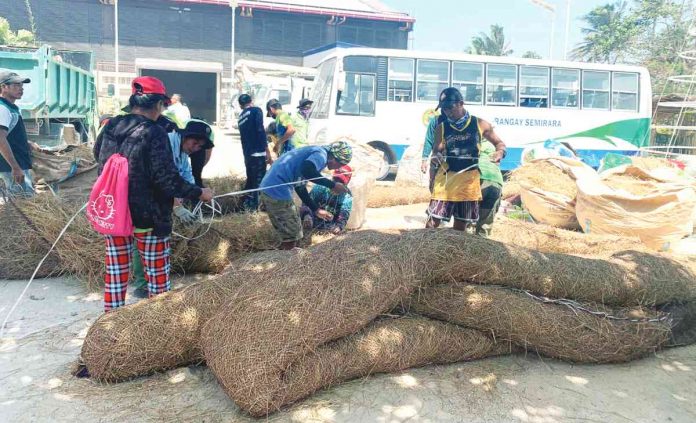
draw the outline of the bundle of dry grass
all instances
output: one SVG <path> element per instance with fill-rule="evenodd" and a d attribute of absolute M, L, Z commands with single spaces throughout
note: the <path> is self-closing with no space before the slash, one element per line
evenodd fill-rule
<path fill-rule="evenodd" d="M 3 229 L 3 233 L 0 237 L 0 279 L 29 279 L 40 261 L 48 252 L 51 245 L 38 231 L 29 220 L 25 217 L 17 203 L 21 203 L 26 200 L 12 200 L 0 205 L 0 225 Z M 56 253 L 51 253 L 37 273 L 38 278 L 48 277 L 60 274 L 60 259 Z"/>
<path fill-rule="evenodd" d="M 624 362 L 639 358 L 658 349 L 666 343 L 670 335 L 670 324 L 665 320 L 658 320 L 665 315 L 639 308 L 613 311 L 597 304 L 586 305 L 587 309 L 626 319 L 636 319 L 640 321 L 610 319 L 581 310 L 577 310 L 564 305 L 543 303 L 521 292 L 514 292 L 506 288 L 454 283 L 424 289 L 415 297 L 411 308 L 414 312 L 492 334 L 494 339 L 508 341 L 546 356 L 575 362 L 592 363 Z"/>
<path fill-rule="evenodd" d="M 541 252 L 588 256 L 606 257 L 617 252 L 626 250 L 647 251 L 645 245 L 637 238 L 606 235 L 586 234 L 579 232 L 566 230 L 547 225 L 514 220 L 502 217 L 498 217 L 493 227 L 491 238 L 498 241 L 508 244 L 536 250 Z"/>
<path fill-rule="evenodd" d="M 431 195 L 427 187 L 413 186 L 395 186 L 375 185 L 371 190 L 368 199 L 367 208 L 373 208 L 392 207 L 392 206 L 416 204 L 421 203 L 429 203 Z"/>
<path fill-rule="evenodd" d="M 425 281 L 443 283 L 453 281 L 472 281 L 485 284 L 503 285 L 531 291 L 545 296 L 624 306 L 664 304 L 676 300 L 696 298 L 696 263 L 647 252 L 635 251 L 622 251 L 604 259 L 582 257 L 553 253 L 543 253 L 449 230 L 438 231 L 414 230 L 402 236 L 400 242 L 410 243 L 417 252 L 405 257 L 420 263 L 423 268 L 420 272 Z"/>
<path fill-rule="evenodd" d="M 284 386 L 283 373 L 296 360 L 330 341 L 353 334 L 409 296 L 418 285 L 418 269 L 413 261 L 408 259 L 410 246 L 400 241 L 398 234 L 359 231 L 312 247 L 299 253 L 271 270 L 247 275 L 243 284 L 221 313 L 227 322 L 222 326 L 212 321 L 204 328 L 202 341 L 207 363 L 224 384 L 226 392 L 242 407 L 255 414 L 267 412 Z"/>
<path fill-rule="evenodd" d="M 209 230 L 206 224 L 193 227 L 177 227 L 176 232 L 194 240 L 187 242 L 179 242 L 173 250 L 173 267 L 185 273 L 219 273 L 233 260 L 245 253 L 273 249 L 279 244 L 280 240 L 267 215 L 262 213 L 242 213 L 228 215 L 214 219 Z"/>
<path fill-rule="evenodd" d="M 98 381 L 115 382 L 203 361 L 199 340 L 201 328 L 217 311 L 220 305 L 233 298 L 234 293 L 250 274 L 269 271 L 292 256 L 295 252 L 267 251 L 247 259 L 243 258 L 235 262 L 233 268 L 237 269 L 215 279 L 190 285 L 182 289 L 174 290 L 147 300 L 123 307 L 103 315 L 90 327 L 81 351 L 81 357 L 91 376 Z"/>
<path fill-rule="evenodd" d="M 245 179 L 235 176 L 229 176 L 227 177 L 220 177 L 208 179 L 205 180 L 205 186 L 211 188 L 215 193 L 215 195 L 220 195 L 243 190 L 246 182 Z M 236 195 L 237 196 L 230 196 L 217 198 L 216 200 L 220 207 L 223 214 L 233 213 L 241 211 L 245 197 Z"/>
<path fill-rule="evenodd" d="M 336 358 L 348 350 L 362 347 L 376 336 L 369 330 L 355 336 L 382 314 L 409 300 L 417 289 L 440 283 L 475 281 L 488 284 L 510 285 L 557 298 L 572 298 L 618 304 L 658 303 L 696 297 L 696 283 L 693 272 L 678 263 L 656 255 L 626 252 L 601 260 L 554 254 L 544 254 L 448 230 L 416 230 L 401 233 L 365 231 L 354 232 L 301 251 L 264 253 L 264 257 L 245 261 L 214 281 L 199 284 L 110 312 L 97 321 L 85 338 L 83 358 L 89 372 L 98 380 L 117 381 L 202 360 L 207 362 L 233 401 L 254 415 L 264 415 L 333 381 L 353 377 L 373 363 L 375 369 L 393 369 L 380 357 L 340 364 Z M 547 350 L 543 340 L 533 344 L 540 352 L 572 360 L 609 361 L 638 356 L 662 344 L 660 327 L 645 326 L 631 339 L 631 328 L 619 333 L 629 341 L 612 356 L 608 349 L 589 357 L 586 350 L 574 351 L 571 343 L 561 344 L 558 350 Z M 616 342 L 603 338 L 587 338 L 586 328 L 607 329 L 593 320 L 569 320 L 568 315 L 511 307 L 518 298 L 495 300 L 508 305 L 509 315 L 498 309 L 493 316 L 516 325 L 525 320 L 542 319 L 544 325 L 559 317 L 569 332 L 586 339 Z M 429 350 L 414 350 L 403 344 L 403 365 L 435 360 Z M 425 337 L 424 344 L 437 345 L 437 357 L 451 357 L 437 342 Z M 524 344 L 523 333 L 513 331 L 509 338 Z M 525 328 L 530 334 L 544 334 L 536 328 Z M 479 296 L 496 290 L 483 287 Z M 484 320 L 480 327 L 490 331 Z"/>
<path fill-rule="evenodd" d="M 78 213 L 83 204 L 66 201 L 49 194 L 35 196 L 31 199 L 16 202 L 17 206 L 42 238 L 51 244 L 55 241 L 71 217 L 77 213 L 77 217 L 67 229 L 54 250 L 61 264 L 53 269 L 58 269 L 58 273 L 64 273 L 76 276 L 85 282 L 89 288 L 96 288 L 102 286 L 104 270 L 104 240 L 90 226 L 83 212 Z M 40 257 L 32 264 L 32 270 L 39 263 Z M 46 267 L 49 263 L 45 263 L 42 267 Z"/>
<path fill-rule="evenodd" d="M 527 186 L 533 188 L 538 188 L 544 191 L 563 195 L 571 199 L 575 198 L 577 194 L 577 189 L 574 179 L 557 166 L 547 161 L 541 160 L 528 163 L 516 169 L 509 174 L 507 185 L 507 191 L 504 191 L 503 198 L 509 196 L 516 186 Z"/>
<path fill-rule="evenodd" d="M 430 364 L 440 364 L 472 360 L 511 352 L 508 343 L 496 343 L 482 332 L 428 319 L 420 316 L 410 316 L 401 318 L 378 319 L 357 333 L 320 346 L 295 360 L 283 373 L 274 375 L 280 379 L 277 391 L 269 398 L 257 398 L 240 405 L 253 416 L 267 415 L 320 389 L 351 379 L 377 373 L 392 372 Z M 228 349 L 224 339 L 206 338 L 204 346 L 209 365 L 216 369 L 216 377 L 224 389 L 234 389 L 234 383 L 224 374 L 226 353 Z M 224 305 L 219 313 L 221 318 L 214 318 L 206 329 L 210 333 L 225 333 L 226 310 Z"/>

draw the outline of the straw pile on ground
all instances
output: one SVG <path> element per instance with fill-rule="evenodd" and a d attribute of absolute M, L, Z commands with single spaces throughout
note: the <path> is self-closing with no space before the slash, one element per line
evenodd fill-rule
<path fill-rule="evenodd" d="M 540 160 L 528 163 L 518 168 L 510 173 L 506 185 L 508 185 L 507 191 L 504 191 L 503 198 L 510 196 L 515 187 L 525 185 L 540 189 L 544 191 L 563 195 L 571 199 L 575 198 L 577 191 L 575 180 L 560 168 L 547 161 Z"/>
<path fill-rule="evenodd" d="M 500 287 L 471 285 L 464 283 L 452 283 L 424 289 L 414 301 L 412 311 L 430 317 L 481 330 L 496 338 L 526 347 L 545 356 L 576 362 L 591 363 L 625 362 L 655 351 L 669 339 L 670 327 L 666 320 L 660 320 L 664 315 L 645 309 L 622 310 L 614 311 L 596 303 L 582 306 L 599 314 L 578 311 L 561 304 L 545 303 L 537 300 L 524 293 Z M 628 320 L 606 319 L 604 314 Z"/>
<path fill-rule="evenodd" d="M 35 196 L 31 199 L 18 200 L 14 201 L 17 207 L 30 223 L 40 237 L 37 243 L 39 247 L 48 243 L 49 247 L 57 238 L 69 220 L 77 213 L 75 220 L 66 230 L 54 251 L 59 260 L 59 264 L 54 267 L 56 274 L 68 274 L 76 276 L 82 280 L 91 288 L 97 288 L 103 284 L 104 262 L 104 241 L 89 225 L 84 213 L 80 211 L 82 204 L 62 200 L 49 194 Z M 26 271 L 25 278 L 29 278 L 41 259 L 28 256 L 26 263 Z M 5 226 L 14 225 L 16 221 L 12 220 Z M 49 262 L 43 264 L 42 268 L 48 269 Z M 45 248 L 44 254 L 49 250 Z"/>
<path fill-rule="evenodd" d="M 85 338 L 82 358 L 91 375 L 98 380 L 116 381 L 203 360 L 210 366 L 224 390 L 241 408 L 256 416 L 265 415 L 320 388 L 345 380 L 379 371 L 393 371 L 410 366 L 469 359 L 512 351 L 518 346 L 548 356 L 583 362 L 613 362 L 634 359 L 663 346 L 670 335 L 668 321 L 645 321 L 663 316 L 654 310 L 634 308 L 696 298 L 696 276 L 689 264 L 642 252 L 621 252 L 602 260 L 533 251 L 448 230 L 415 230 L 404 232 L 356 231 L 301 251 L 268 253 L 237 265 L 216 279 L 114 311 L 96 321 Z M 561 305 L 549 304 L 508 288 L 522 289 L 546 297 L 596 302 L 585 307 L 639 320 L 615 321 L 604 316 L 591 314 L 567 300 Z M 411 302 L 418 311 L 449 322 L 439 324 L 415 315 L 401 320 L 384 320 L 382 315 Z M 461 285 L 473 282 L 487 286 Z"/>
<path fill-rule="evenodd" d="M 279 241 L 266 215 L 258 213 L 242 213 L 216 217 L 210 225 L 202 224 L 190 227 L 176 226 L 174 231 L 194 240 L 190 241 L 175 236 L 172 240 L 172 264 L 175 272 L 186 273 L 219 273 L 234 259 L 245 253 L 275 248 Z M 35 196 L 31 199 L 17 200 L 2 207 L 0 220 L 7 229 L 0 242 L 7 247 L 0 254 L 0 278 L 28 279 L 40 261 L 72 216 L 78 212 L 83 204 L 68 201 L 47 194 Z M 39 277 L 61 274 L 72 275 L 85 282 L 90 289 L 97 289 L 103 285 L 104 269 L 104 242 L 102 237 L 91 228 L 83 212 L 79 212 L 74 222 L 69 226 L 47 262 L 43 265 Z"/>
<path fill-rule="evenodd" d="M 322 345 L 293 361 L 285 371 L 276 391 L 269 398 L 253 397 L 250 404 L 240 404 L 254 416 L 263 416 L 285 404 L 289 404 L 306 397 L 319 390 L 341 382 L 371 374 L 400 371 L 408 368 L 424 366 L 430 364 L 441 364 L 467 361 L 509 353 L 514 347 L 506 343 L 497 343 L 480 331 L 418 316 L 408 316 L 399 318 L 377 319 L 355 334 Z M 216 367 L 218 373 L 224 371 L 225 350 L 217 351 L 205 352 L 217 358 L 208 364 Z M 224 320 L 216 318 L 206 330 L 212 333 L 225 333 Z M 234 384 L 228 388 L 224 383 L 229 380 L 218 377 L 224 389 L 235 389 Z M 218 347 L 223 348 L 224 342 L 217 342 Z"/>
<path fill-rule="evenodd" d="M 36 228 L 17 206 L 15 200 L 0 205 L 0 222 L 3 222 L 3 233 L 0 237 L 0 279 L 28 279 L 32 274 L 36 266 L 49 251 L 51 243 L 44 239 Z M 59 274 L 59 264 L 60 260 L 56 253 L 51 253 L 36 276 L 40 278 L 53 276 Z"/>
<path fill-rule="evenodd" d="M 372 208 L 377 208 L 424 203 L 430 202 L 430 192 L 427 187 L 415 186 L 395 186 L 375 185 L 371 190 L 368 199 L 367 207 Z"/>
<path fill-rule="evenodd" d="M 218 177 L 204 180 L 204 185 L 212 189 L 215 193 L 215 195 L 220 195 L 243 190 L 245 185 L 245 179 L 234 176 L 230 176 L 226 177 Z M 224 214 L 232 213 L 241 211 L 245 197 L 236 195 L 217 198 L 216 201 L 220 207 L 220 211 Z"/>
<path fill-rule="evenodd" d="M 497 217 L 490 238 L 504 243 L 543 252 L 586 256 L 605 257 L 623 250 L 648 251 L 643 243 L 638 238 L 607 235 L 585 234 L 580 232 L 565 230 L 548 225 L 531 223 L 518 220 L 513 220 L 503 217 Z"/>

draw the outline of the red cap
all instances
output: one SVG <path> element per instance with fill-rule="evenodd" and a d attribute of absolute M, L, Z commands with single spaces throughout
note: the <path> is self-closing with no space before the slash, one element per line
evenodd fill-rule
<path fill-rule="evenodd" d="M 351 179 L 353 171 L 351 167 L 347 165 L 344 165 L 334 171 L 333 175 L 333 179 L 338 182 L 342 183 L 347 186 Z"/>
<path fill-rule="evenodd" d="M 166 94 L 166 89 L 162 81 L 154 77 L 148 76 L 136 77 L 138 78 L 133 79 L 131 86 L 132 86 L 132 94 L 159 94 L 165 96 L 167 100 L 165 103 L 169 103 L 169 98 Z"/>

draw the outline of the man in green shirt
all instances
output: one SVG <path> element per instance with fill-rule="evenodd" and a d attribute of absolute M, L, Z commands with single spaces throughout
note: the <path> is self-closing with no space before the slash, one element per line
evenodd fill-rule
<path fill-rule="evenodd" d="M 495 152 L 495 148 L 489 141 L 483 140 L 480 149 L 479 165 L 482 199 L 480 203 L 479 218 L 476 227 L 476 233 L 481 236 L 486 237 L 490 235 L 497 211 L 498 211 L 502 194 L 503 178 L 499 165 L 491 161 L 491 157 Z"/>

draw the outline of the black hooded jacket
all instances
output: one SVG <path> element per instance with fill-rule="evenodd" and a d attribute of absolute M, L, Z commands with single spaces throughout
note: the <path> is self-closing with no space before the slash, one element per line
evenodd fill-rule
<path fill-rule="evenodd" d="M 113 154 L 120 153 L 128 159 L 129 185 L 129 207 L 134 226 L 142 229 L 153 228 L 153 234 L 161 237 L 170 236 L 172 229 L 172 212 L 174 198 L 198 199 L 202 192 L 201 188 L 187 182 L 181 177 L 174 163 L 173 155 L 168 137 L 164 129 L 155 122 L 141 115 L 129 114 L 112 118 L 99 134 L 94 149 L 94 155 L 98 162 L 100 175 L 106 162 Z"/>

